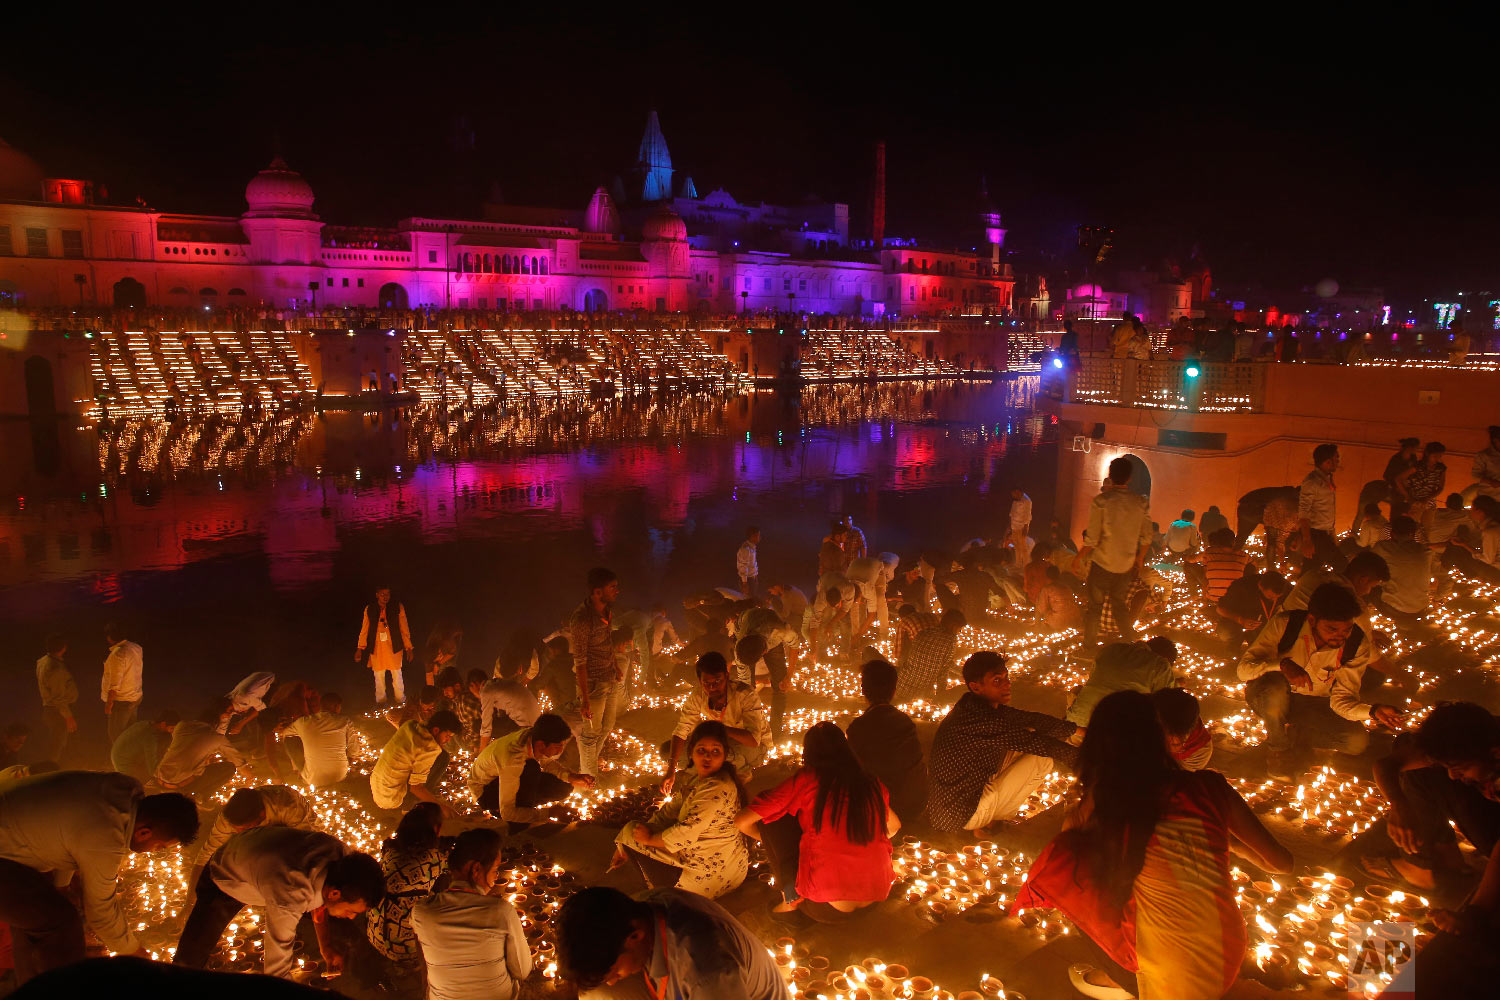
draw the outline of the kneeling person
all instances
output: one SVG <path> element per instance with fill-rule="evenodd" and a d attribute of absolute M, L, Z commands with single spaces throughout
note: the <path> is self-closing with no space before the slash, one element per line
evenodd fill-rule
<path fill-rule="evenodd" d="M 677 725 L 669 744 L 664 749 L 671 772 L 663 784 L 663 791 L 670 795 L 686 741 L 702 721 L 717 721 L 724 725 L 731 744 L 728 748 L 730 764 L 736 769 L 742 781 L 748 780 L 751 769 L 773 745 L 761 698 L 752 686 L 731 680 L 727 661 L 721 654 L 710 652 L 699 657 L 695 668 L 700 686 L 688 695 L 681 708 Z"/>
<path fill-rule="evenodd" d="M 540 821 L 543 817 L 538 807 L 563 798 L 574 788 L 590 788 L 596 783 L 590 775 L 569 772 L 560 765 L 559 760 L 573 734 L 566 721 L 555 714 L 543 714 L 529 727 L 518 730 L 490 742 L 472 763 L 468 784 L 481 808 L 517 827 Z"/>

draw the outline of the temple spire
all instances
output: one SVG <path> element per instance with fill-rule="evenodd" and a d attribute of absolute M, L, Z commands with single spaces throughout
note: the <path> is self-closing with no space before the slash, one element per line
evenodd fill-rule
<path fill-rule="evenodd" d="M 640 145 L 636 168 L 641 184 L 641 199 L 648 203 L 672 198 L 672 161 L 660 125 L 656 110 L 652 108 L 649 112 L 647 123 Z"/>

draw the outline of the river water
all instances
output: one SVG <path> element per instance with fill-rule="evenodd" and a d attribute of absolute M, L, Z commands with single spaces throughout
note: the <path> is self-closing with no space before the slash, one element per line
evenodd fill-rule
<path fill-rule="evenodd" d="M 734 555 L 748 524 L 761 525 L 761 585 L 781 580 L 811 590 L 818 547 L 832 512 L 851 511 L 874 551 L 893 550 L 906 560 L 925 548 L 956 549 L 966 538 L 1003 532 L 1010 489 L 1019 485 L 1034 497 L 1038 521 L 1050 516 L 1057 458 L 1047 423 L 1030 412 L 1031 384 L 1022 382 L 819 387 L 792 394 L 650 397 L 457 419 L 422 411 L 395 415 L 327 414 L 253 425 L 114 425 L 103 429 L 0 424 L 5 506 L 0 515 L 0 624 L 8 637 L 0 693 L 13 708 L 0 716 L 35 722 L 38 712 L 31 668 L 49 631 L 68 633 L 85 727 L 95 708 L 105 622 L 116 618 L 145 650 L 145 711 L 169 704 L 187 713 L 252 670 L 267 669 L 342 692 L 353 708 L 371 702 L 369 673 L 352 663 L 360 610 L 377 582 L 387 582 L 406 605 L 416 643 L 441 615 L 456 618 L 466 630 L 459 666 L 488 668 L 503 638 L 519 626 L 548 631 L 582 600 L 583 574 L 592 565 L 611 566 L 622 578 L 621 607 L 675 606 L 691 590 L 735 584 Z"/>

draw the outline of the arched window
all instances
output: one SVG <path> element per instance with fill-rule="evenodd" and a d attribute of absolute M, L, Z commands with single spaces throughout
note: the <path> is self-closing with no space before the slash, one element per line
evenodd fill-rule
<path fill-rule="evenodd" d="M 548 275 L 548 263 L 547 258 L 543 257 L 538 259 L 540 268 L 540 274 L 544 275 Z"/>
<path fill-rule="evenodd" d="M 521 258 L 520 273 L 525 274 L 530 274 L 530 260 L 529 256 L 523 255 Z"/>
<path fill-rule="evenodd" d="M 237 287 L 233 287 L 229 289 L 227 294 L 231 296 L 245 296 L 246 292 L 242 289 Z"/>
<path fill-rule="evenodd" d="M 493 262 L 491 254 L 487 253 L 483 255 L 483 273 L 493 273 Z"/>
<path fill-rule="evenodd" d="M 502 272 L 506 274 L 512 273 L 512 265 L 511 258 L 509 254 L 502 255 Z"/>

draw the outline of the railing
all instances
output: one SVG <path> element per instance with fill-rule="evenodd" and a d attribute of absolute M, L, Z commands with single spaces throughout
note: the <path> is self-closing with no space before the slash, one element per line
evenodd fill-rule
<path fill-rule="evenodd" d="M 1259 412 L 1264 410 L 1266 365 L 1250 363 L 1191 363 L 1180 361 L 1141 361 L 1126 359 L 1084 357 L 1077 372 L 1070 373 L 1067 397 L 1069 402 L 1133 407 L 1206 412 Z M 1189 374 L 1190 367 L 1196 369 L 1196 375 Z"/>

